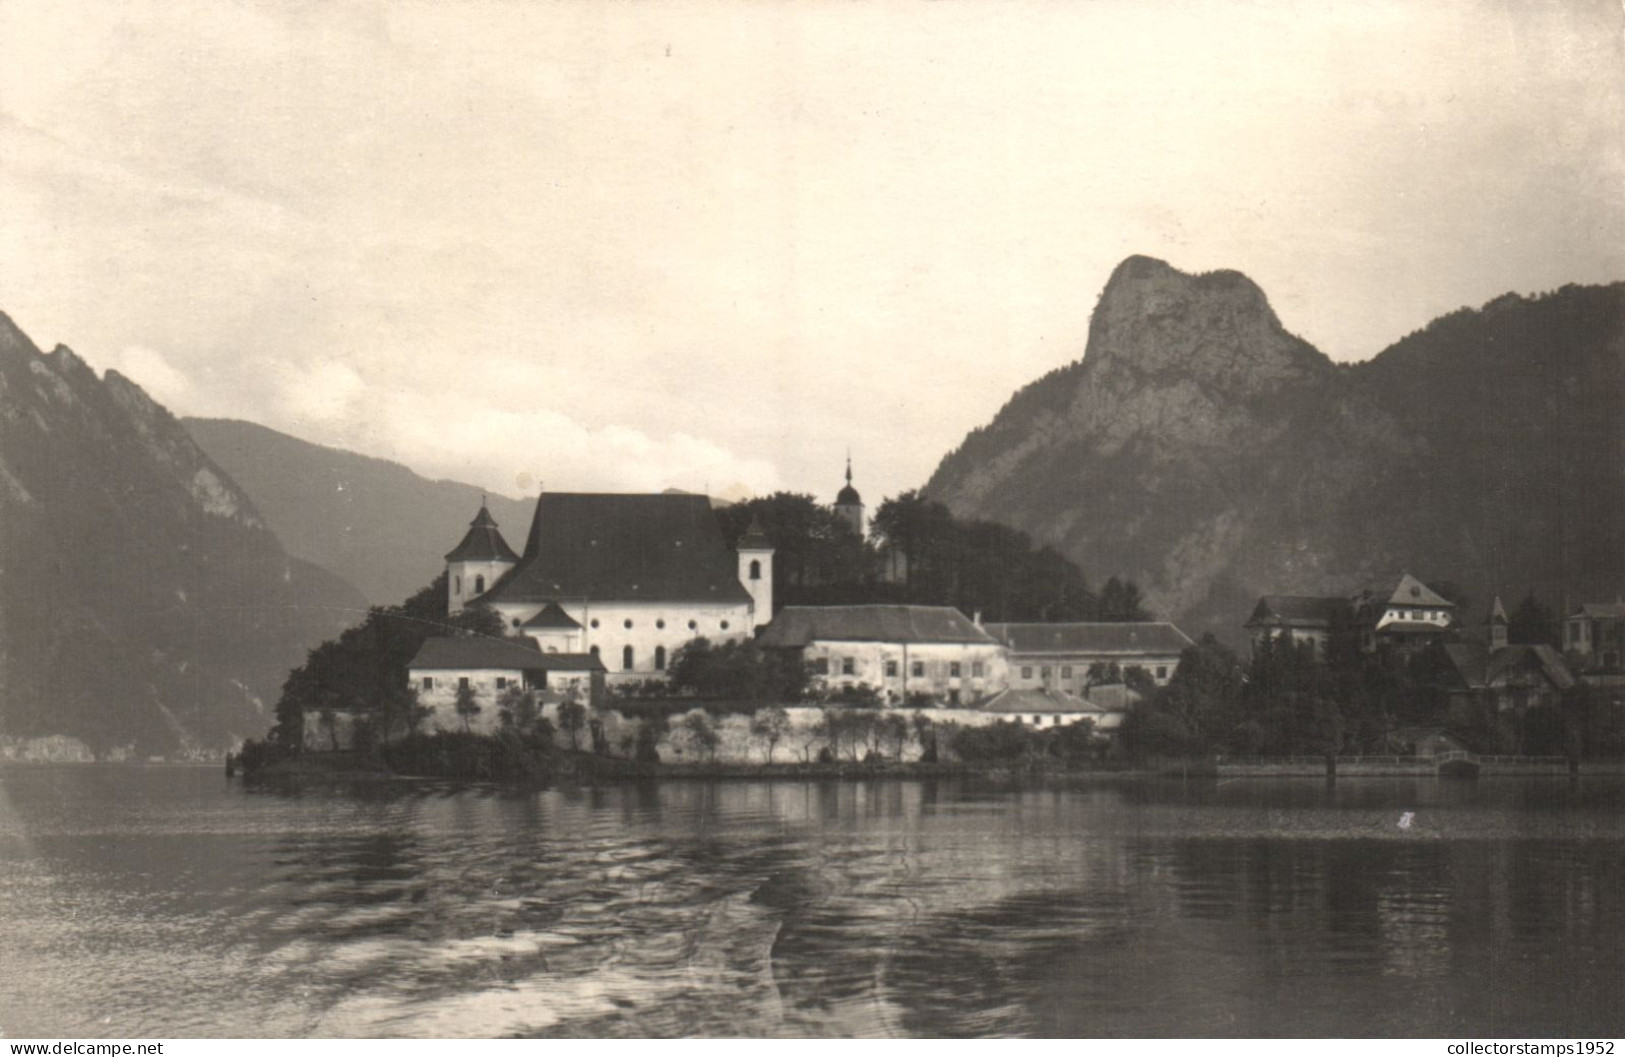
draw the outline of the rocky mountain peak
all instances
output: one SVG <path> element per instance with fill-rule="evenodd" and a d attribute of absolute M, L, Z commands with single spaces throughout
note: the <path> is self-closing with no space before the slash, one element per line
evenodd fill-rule
<path fill-rule="evenodd" d="M 1329 359 L 1285 331 L 1262 290 L 1244 274 L 1230 269 L 1192 275 L 1152 257 L 1130 256 L 1113 271 L 1093 315 L 1085 363 L 1093 374 L 1124 372 L 1139 381 L 1180 378 L 1233 393 L 1267 392 L 1285 384 L 1311 380 L 1330 368 Z"/>
<path fill-rule="evenodd" d="M 1461 585 L 1476 604 L 1532 588 L 1547 601 L 1587 591 L 1610 595 L 1625 578 L 1617 526 L 1625 520 L 1625 428 L 1625 285 L 1564 288 L 1538 297 L 1501 296 L 1477 311 L 1450 312 L 1359 366 L 1341 368 L 1284 329 L 1256 285 L 1236 271 L 1190 275 L 1150 257 L 1131 257 L 1114 271 L 1095 310 L 1085 359 L 1024 387 L 996 417 L 945 458 L 923 491 L 959 516 L 1001 521 L 1055 547 L 1089 573 L 1108 570 L 1134 576 L 1153 608 L 1191 626 L 1237 636 L 1250 606 L 1260 593 L 1335 594 L 1406 568 Z"/>

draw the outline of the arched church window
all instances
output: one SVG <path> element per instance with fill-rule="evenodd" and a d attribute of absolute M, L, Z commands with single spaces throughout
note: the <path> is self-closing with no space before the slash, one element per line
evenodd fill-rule
<path fill-rule="evenodd" d="M 485 579 L 483 575 L 477 575 L 475 581 L 475 594 L 485 593 Z"/>
<path fill-rule="evenodd" d="M 761 579 L 761 562 L 758 560 L 751 560 L 749 567 L 749 579 L 754 580 L 752 581 Z"/>
<path fill-rule="evenodd" d="M 460 575 L 455 577 L 455 588 L 454 593 L 460 595 L 462 592 L 462 584 Z"/>
<path fill-rule="evenodd" d="M 654 666 L 657 671 L 664 671 L 666 668 L 666 651 L 664 646 L 657 646 L 654 653 Z"/>
<path fill-rule="evenodd" d="M 622 660 L 623 670 L 629 671 L 634 669 L 634 650 L 631 645 L 626 645 L 623 649 Z"/>
<path fill-rule="evenodd" d="M 596 658 L 600 655 L 600 650 L 599 646 L 595 644 L 590 647 L 590 655 Z"/>

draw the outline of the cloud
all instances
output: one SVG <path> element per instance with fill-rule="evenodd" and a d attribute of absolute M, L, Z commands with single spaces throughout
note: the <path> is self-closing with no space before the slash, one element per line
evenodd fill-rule
<path fill-rule="evenodd" d="M 1236 267 L 1260 282 L 1287 325 L 1338 358 L 1365 357 L 1439 313 L 1499 295 L 1625 275 L 1624 89 L 1618 7 L 1378 0 L 1355 5 L 1189 4 L 829 5 L 793 0 L 741 10 L 693 0 L 658 5 L 435 4 L 9 0 L 0 12 L 0 305 L 46 345 L 63 340 L 93 363 L 120 367 L 187 412 L 234 415 L 443 473 L 482 474 L 493 488 L 525 472 L 578 487 L 790 487 L 830 495 L 850 443 L 866 497 L 910 488 L 1021 385 L 1082 354 L 1093 298 L 1123 255 L 1151 252 L 1189 270 Z"/>
<path fill-rule="evenodd" d="M 176 368 L 158 351 L 142 346 L 126 346 L 120 353 L 114 368 L 120 373 L 133 380 L 155 400 L 168 408 L 188 407 L 197 403 L 197 390 L 191 378 Z"/>

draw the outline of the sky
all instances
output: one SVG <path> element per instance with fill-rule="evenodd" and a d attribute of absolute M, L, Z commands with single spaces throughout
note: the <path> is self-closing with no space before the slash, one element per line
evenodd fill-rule
<path fill-rule="evenodd" d="M 1440 314 L 1503 294 L 1625 279 L 1625 10 L 1618 0 L 1472 0 L 968 2 L 324 2 L 0 0 L 0 307 L 43 348 L 66 343 L 97 368 L 124 372 L 177 414 L 237 418 L 517 496 L 553 490 L 693 490 L 735 496 L 787 489 L 833 498 L 848 449 L 869 504 L 925 482 L 938 461 L 1024 384 L 1083 355 L 1089 314 L 1114 265 L 1131 253 L 1151 254 L 1189 272 L 1234 267 L 1258 281 L 1285 325 L 1339 361 L 1364 359 Z"/>

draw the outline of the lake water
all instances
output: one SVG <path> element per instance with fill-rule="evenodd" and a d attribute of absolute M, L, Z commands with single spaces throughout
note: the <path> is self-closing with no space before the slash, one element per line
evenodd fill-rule
<path fill-rule="evenodd" d="M 1625 1022 L 1625 780 L 1429 780 L 1111 781 L 1078 788 L 1010 790 L 957 782 L 689 782 L 526 793 L 403 781 L 364 786 L 254 785 L 207 769 L 67 766 L 0 768 L 0 1031 L 14 1037 L 669 1035 L 1454 1036 L 1620 1036 Z"/>

